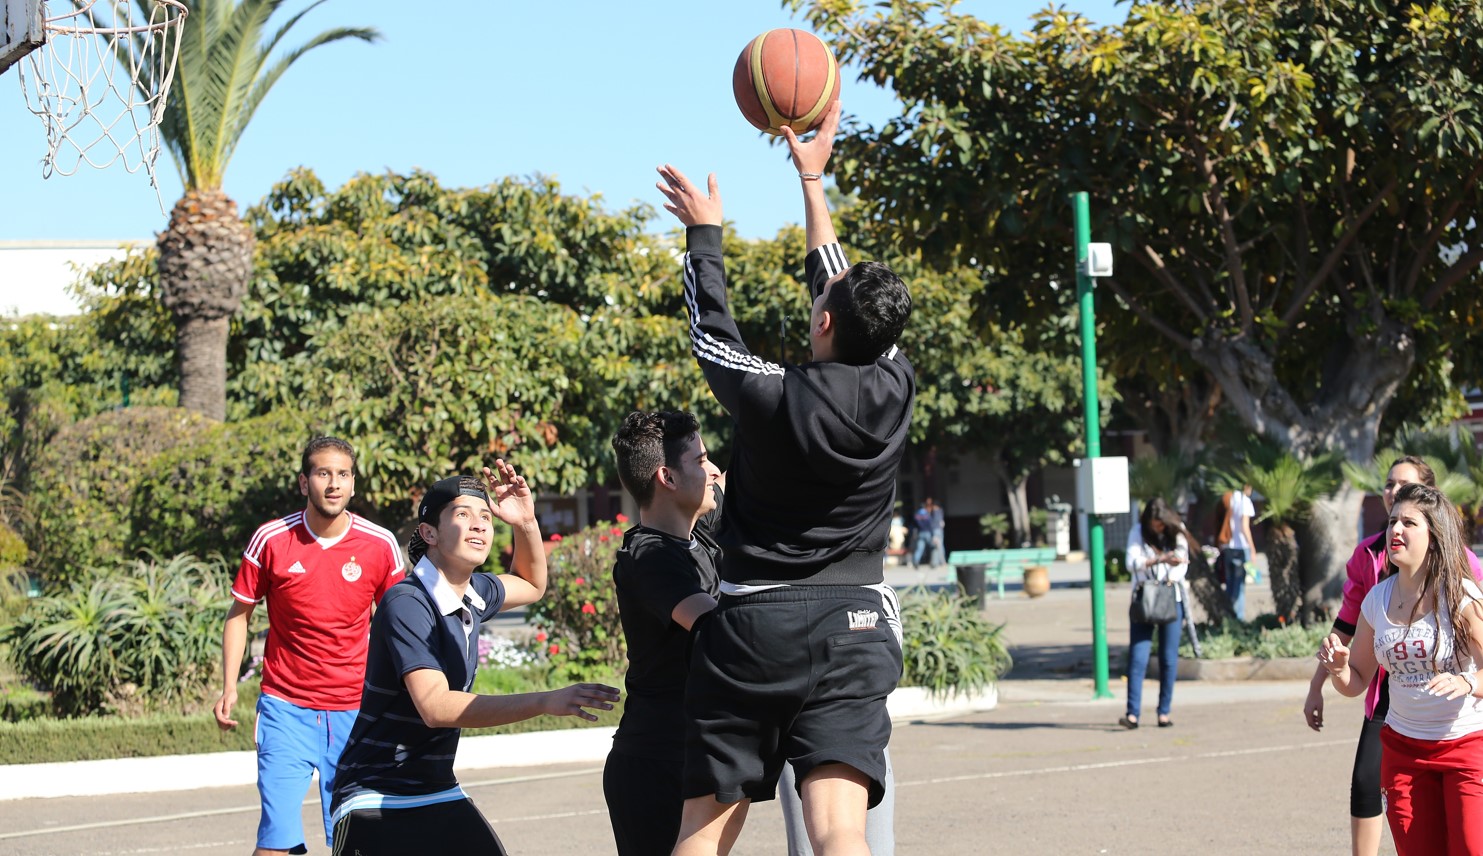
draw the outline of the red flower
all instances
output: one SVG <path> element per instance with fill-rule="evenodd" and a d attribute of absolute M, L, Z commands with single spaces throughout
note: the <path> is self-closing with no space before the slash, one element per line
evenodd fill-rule
<path fill-rule="evenodd" d="M 616 536 L 622 536 L 622 531 L 619 527 L 614 527 L 611 529 L 611 533 Z"/>
<path fill-rule="evenodd" d="M 553 655 L 560 653 L 560 645 L 552 643 L 549 647 L 549 653 Z"/>
<path fill-rule="evenodd" d="M 596 611 L 594 605 L 590 603 L 584 603 L 581 608 L 581 612 L 584 614 L 595 614 Z"/>
<path fill-rule="evenodd" d="M 547 638 L 547 634 L 543 631 L 539 631 L 535 636 L 535 640 L 539 643 L 545 642 Z"/>
<path fill-rule="evenodd" d="M 629 518 L 625 515 L 621 513 L 616 515 L 616 522 L 620 523 L 624 523 L 629 522 Z"/>
<path fill-rule="evenodd" d="M 608 535 L 600 535 L 598 539 L 601 542 L 606 542 L 610 539 Z"/>
<path fill-rule="evenodd" d="M 552 533 L 549 540 L 556 542 L 563 540 L 562 534 L 556 533 Z"/>
<path fill-rule="evenodd" d="M 584 585 L 586 582 L 585 578 L 580 576 L 575 578 L 574 583 L 576 585 Z"/>

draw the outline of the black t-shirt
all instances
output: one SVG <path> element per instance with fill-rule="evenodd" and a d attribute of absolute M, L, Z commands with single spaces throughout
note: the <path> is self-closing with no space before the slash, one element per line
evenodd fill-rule
<path fill-rule="evenodd" d="M 614 739 L 616 749 L 650 757 L 682 757 L 685 728 L 683 709 L 684 690 L 688 671 L 690 632 L 672 620 L 672 612 L 680 602 L 700 592 L 716 596 L 719 590 L 717 567 L 721 553 L 713 538 L 713 528 L 720 515 L 720 492 L 717 488 L 718 508 L 702 517 L 690 539 L 682 539 L 639 525 L 627 531 L 613 572 L 620 616 L 627 643 L 629 666 L 625 677 L 626 697 L 623 716 Z"/>

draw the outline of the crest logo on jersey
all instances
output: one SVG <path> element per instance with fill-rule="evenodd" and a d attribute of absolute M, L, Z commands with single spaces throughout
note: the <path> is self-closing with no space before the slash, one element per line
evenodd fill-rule
<path fill-rule="evenodd" d="M 879 618 L 879 613 L 872 610 L 863 609 L 848 612 L 849 630 L 868 630 L 875 629 Z"/>
<path fill-rule="evenodd" d="M 286 570 L 286 574 L 306 574 L 307 571 L 300 562 L 296 561 Z"/>
<path fill-rule="evenodd" d="M 354 555 L 349 562 L 345 563 L 341 568 L 341 572 L 344 579 L 349 582 L 354 582 L 359 579 L 362 573 L 362 569 L 360 565 L 356 563 Z"/>

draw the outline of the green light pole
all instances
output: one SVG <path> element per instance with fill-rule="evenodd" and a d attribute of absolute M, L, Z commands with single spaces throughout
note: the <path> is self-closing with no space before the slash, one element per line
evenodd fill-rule
<path fill-rule="evenodd" d="M 1094 295 L 1095 278 L 1088 274 L 1090 227 L 1088 193 L 1078 192 L 1073 195 L 1075 215 L 1075 248 L 1077 267 L 1077 287 L 1080 329 L 1082 342 L 1086 458 L 1091 459 L 1100 457 L 1100 409 L 1097 390 L 1097 370 L 1095 332 Z M 1109 686 L 1109 657 L 1107 639 L 1105 595 L 1105 550 L 1103 525 L 1099 516 L 1087 513 L 1088 549 L 1090 563 L 1095 684 L 1094 699 L 1112 698 Z"/>

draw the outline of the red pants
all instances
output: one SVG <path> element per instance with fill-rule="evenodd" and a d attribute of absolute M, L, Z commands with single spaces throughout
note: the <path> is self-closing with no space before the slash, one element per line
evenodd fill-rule
<path fill-rule="evenodd" d="M 1388 726 L 1382 730 L 1381 784 L 1387 801 L 1387 818 L 1399 856 L 1480 856 L 1483 852 L 1483 731 L 1446 741 L 1419 740 L 1401 735 Z"/>

